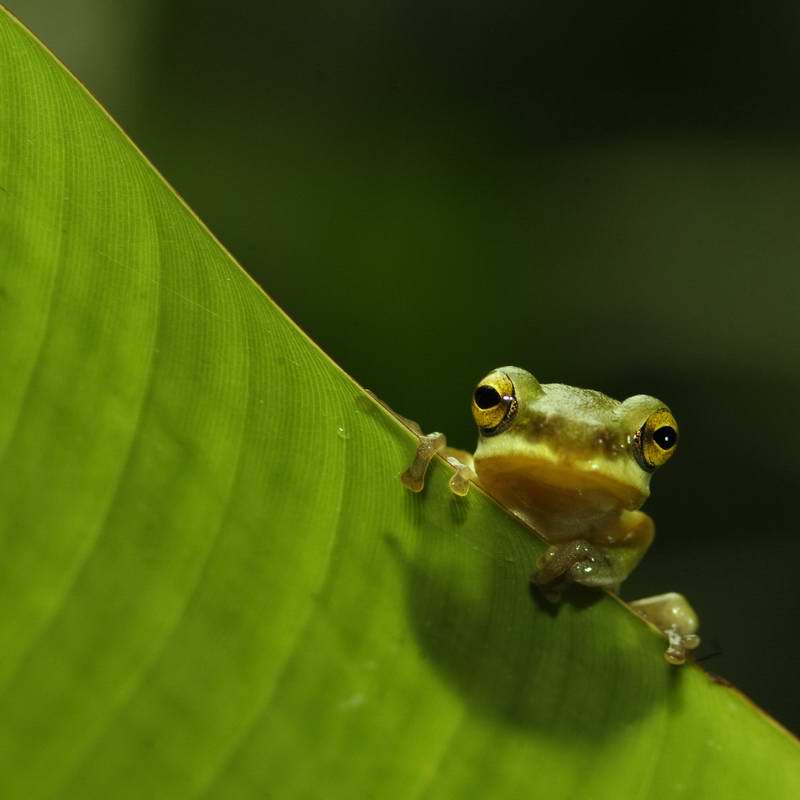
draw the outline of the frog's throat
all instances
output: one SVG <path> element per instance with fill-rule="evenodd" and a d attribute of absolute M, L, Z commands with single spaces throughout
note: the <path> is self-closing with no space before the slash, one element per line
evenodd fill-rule
<path fill-rule="evenodd" d="M 528 446 L 524 452 L 509 452 L 493 454 L 480 446 L 475 455 L 475 468 L 481 483 L 495 496 L 511 507 L 520 506 L 550 507 L 554 512 L 567 515 L 590 516 L 594 513 L 601 514 L 616 510 L 634 510 L 639 508 L 649 496 L 649 476 L 630 458 L 620 457 L 612 460 L 601 457 L 556 456 L 544 445 Z"/>

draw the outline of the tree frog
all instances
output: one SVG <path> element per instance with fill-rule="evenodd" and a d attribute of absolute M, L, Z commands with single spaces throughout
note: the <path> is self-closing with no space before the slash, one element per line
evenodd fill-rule
<path fill-rule="evenodd" d="M 678 424 L 667 406 L 653 397 L 639 394 L 621 402 L 596 391 L 558 384 L 540 384 L 532 374 L 514 366 L 494 370 L 479 382 L 472 395 L 472 413 L 480 435 L 474 455 L 448 447 L 442 433 L 423 434 L 418 425 L 410 423 L 421 439 L 413 463 L 400 478 L 405 486 L 416 492 L 422 490 L 428 465 L 438 452 L 456 469 L 449 483 L 454 494 L 465 495 L 472 480 L 535 530 L 551 545 L 538 560 L 530 579 L 550 601 L 556 602 L 569 582 L 616 591 L 640 561 L 654 538 L 654 522 L 639 509 L 648 497 L 651 474 L 672 457 L 678 442 Z M 669 593 L 632 602 L 633 610 L 662 630 L 668 641 L 665 658 L 672 664 L 684 663 L 687 651 L 699 645 L 697 616 L 682 594 Z"/>

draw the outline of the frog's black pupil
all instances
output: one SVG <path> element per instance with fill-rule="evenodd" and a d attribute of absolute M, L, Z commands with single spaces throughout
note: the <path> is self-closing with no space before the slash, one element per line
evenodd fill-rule
<path fill-rule="evenodd" d="M 668 450 L 675 446 L 677 442 L 677 432 L 672 426 L 662 426 L 653 433 L 653 439 L 659 447 L 660 447 L 664 450 Z"/>
<path fill-rule="evenodd" d="M 484 385 L 479 387 L 475 390 L 474 397 L 476 405 L 481 409 L 485 410 L 493 408 L 500 402 L 501 398 L 497 390 L 490 386 Z"/>

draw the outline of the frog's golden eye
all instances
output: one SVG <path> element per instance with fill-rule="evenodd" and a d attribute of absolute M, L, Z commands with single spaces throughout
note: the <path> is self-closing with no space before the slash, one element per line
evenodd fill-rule
<path fill-rule="evenodd" d="M 678 424 L 669 410 L 663 408 L 656 411 L 650 415 L 634 437 L 634 452 L 638 462 L 643 469 L 651 472 L 666 462 L 675 451 L 678 441 Z"/>
<path fill-rule="evenodd" d="M 513 382 L 504 372 L 493 372 L 484 378 L 475 389 L 472 400 L 472 411 L 474 419 L 483 434 L 488 436 L 498 434 L 507 428 L 513 420 L 517 411 L 517 403 Z"/>

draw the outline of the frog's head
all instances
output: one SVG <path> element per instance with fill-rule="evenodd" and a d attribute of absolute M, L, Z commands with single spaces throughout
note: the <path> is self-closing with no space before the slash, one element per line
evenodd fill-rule
<path fill-rule="evenodd" d="M 515 367 L 502 367 L 485 376 L 473 392 L 472 411 L 481 436 L 475 455 L 475 466 L 482 484 L 501 499 L 512 498 L 512 506 L 521 498 L 537 508 L 550 509 L 551 514 L 588 517 L 618 509 L 637 509 L 648 498 L 651 473 L 670 458 L 677 446 L 678 426 L 668 407 L 653 397 L 638 395 L 621 402 L 596 391 L 555 384 L 541 385 L 531 373 Z"/>

